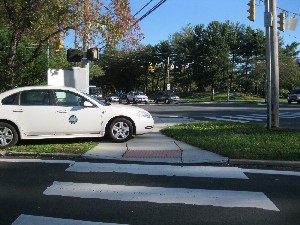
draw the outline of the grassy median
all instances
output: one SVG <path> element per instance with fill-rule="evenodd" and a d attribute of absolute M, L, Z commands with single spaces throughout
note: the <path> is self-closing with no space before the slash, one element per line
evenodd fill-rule
<path fill-rule="evenodd" d="M 15 152 L 22 152 L 43 153 L 65 153 L 78 154 L 82 154 L 86 152 L 94 147 L 98 144 L 99 144 L 99 139 L 98 141 L 89 139 L 50 139 L 46 140 L 23 141 L 17 145 L 9 148 L 5 149 L 5 151 L 10 152 L 10 151 Z"/>
<path fill-rule="evenodd" d="M 211 151 L 224 156 L 229 157 L 232 159 L 249 159 L 272 160 L 289 160 L 296 161 L 300 160 L 300 130 L 281 128 L 268 130 L 266 127 L 261 125 L 245 124 L 230 122 L 213 122 L 203 121 L 205 122 L 200 122 L 171 126 L 162 130 L 162 133 L 175 139 L 192 145 L 202 149 Z"/>

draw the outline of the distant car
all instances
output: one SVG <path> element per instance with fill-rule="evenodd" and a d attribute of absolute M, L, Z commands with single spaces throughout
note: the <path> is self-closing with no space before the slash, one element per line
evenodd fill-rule
<path fill-rule="evenodd" d="M 300 88 L 294 88 L 290 94 L 289 92 L 287 99 L 289 104 L 291 104 L 293 102 L 298 102 L 296 103 L 300 104 Z"/>
<path fill-rule="evenodd" d="M 149 100 L 147 96 L 147 95 L 140 91 L 136 92 L 132 91 L 128 93 L 127 92 L 127 96 L 126 100 L 128 104 L 131 102 L 135 103 L 133 104 L 139 103 L 143 103 L 147 104 Z"/>
<path fill-rule="evenodd" d="M 177 93 L 165 91 L 161 91 L 156 93 L 153 96 L 154 102 L 157 103 L 162 102 L 168 104 L 172 102 L 174 103 L 178 103 L 180 99 L 176 94 Z"/>
<path fill-rule="evenodd" d="M 115 94 L 110 94 L 106 96 L 105 101 L 106 102 L 119 102 L 120 100 L 120 98 Z"/>
<path fill-rule="evenodd" d="M 94 97 L 96 98 L 100 98 L 98 99 L 102 98 L 102 90 L 101 88 L 94 85 L 90 85 L 89 88 L 89 94 Z"/>
<path fill-rule="evenodd" d="M 124 142 L 128 140 L 133 136 L 150 132 L 153 128 L 154 122 L 150 113 L 143 109 L 136 107 L 125 105 L 109 105 L 85 93 L 80 92 L 73 88 L 49 86 L 31 86 L 27 87 L 21 87 L 4 92 L 0 94 L 0 148 L 10 147 L 14 145 L 21 139 L 69 138 L 84 137 L 102 137 L 106 135 L 114 142 Z"/>

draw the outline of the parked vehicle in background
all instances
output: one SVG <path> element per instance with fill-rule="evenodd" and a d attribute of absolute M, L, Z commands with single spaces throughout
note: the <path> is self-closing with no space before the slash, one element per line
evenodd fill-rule
<path fill-rule="evenodd" d="M 73 88 L 66 87 L 46 86 L 31 86 L 17 88 L 4 92 L 0 94 L 0 149 L 15 145 L 21 139 L 30 139 L 92 137 L 102 137 L 106 135 L 114 142 L 125 142 L 132 138 L 132 136 L 147 133 L 151 131 L 154 125 L 154 121 L 150 113 L 143 109 L 136 107 L 124 105 L 107 104 L 85 93 L 83 93 Z"/>
<path fill-rule="evenodd" d="M 293 102 L 298 102 L 296 103 L 300 104 L 300 87 L 294 87 L 292 91 L 291 92 L 290 94 L 289 92 L 287 99 L 289 104 L 291 104 Z"/>
<path fill-rule="evenodd" d="M 105 102 L 119 102 L 120 100 L 120 98 L 116 95 L 118 94 L 108 94 L 105 98 Z"/>
<path fill-rule="evenodd" d="M 131 102 L 135 103 L 133 104 L 139 103 L 143 103 L 147 104 L 149 100 L 147 96 L 147 95 L 140 91 L 134 92 L 135 91 L 130 91 L 132 92 L 127 93 L 127 98 L 126 100 L 128 104 Z"/>
<path fill-rule="evenodd" d="M 167 91 L 160 91 L 156 93 L 153 96 L 154 102 L 157 103 L 162 102 L 166 104 L 168 104 L 172 102 L 177 104 L 178 103 L 180 99 L 179 96 L 176 95 L 176 93 Z"/>
<path fill-rule="evenodd" d="M 101 88 L 94 85 L 90 85 L 89 88 L 89 95 L 93 96 L 94 97 L 99 99 L 102 98 L 102 90 Z"/>

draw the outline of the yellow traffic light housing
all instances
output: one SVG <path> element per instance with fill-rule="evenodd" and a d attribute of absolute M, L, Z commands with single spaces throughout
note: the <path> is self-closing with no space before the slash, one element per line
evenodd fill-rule
<path fill-rule="evenodd" d="M 59 52 L 61 50 L 59 49 L 63 49 L 64 48 L 63 43 L 64 43 L 62 39 L 61 41 L 61 39 L 64 35 L 60 33 L 55 39 L 54 45 L 55 51 L 55 52 Z"/>
<path fill-rule="evenodd" d="M 284 11 L 282 12 L 278 15 L 279 19 L 278 24 L 279 24 L 278 28 L 279 30 L 284 32 L 285 30 L 285 12 Z"/>
<path fill-rule="evenodd" d="M 249 7 L 250 8 L 246 11 L 249 12 L 249 16 L 247 17 L 249 20 L 254 22 L 256 18 L 256 4 L 255 0 L 250 0 L 248 4 L 247 4 Z"/>
<path fill-rule="evenodd" d="M 154 67 L 151 62 L 148 67 L 148 71 L 150 72 L 154 72 Z"/>

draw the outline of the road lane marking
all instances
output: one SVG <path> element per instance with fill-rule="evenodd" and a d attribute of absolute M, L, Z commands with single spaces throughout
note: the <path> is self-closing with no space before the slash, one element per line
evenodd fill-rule
<path fill-rule="evenodd" d="M 254 118 L 250 116 L 236 115 L 238 116 L 221 116 L 224 118 L 237 119 L 249 121 L 257 121 L 259 122 L 264 120 L 260 119 Z"/>
<path fill-rule="evenodd" d="M 249 121 L 242 120 L 238 120 L 228 119 L 220 117 L 206 117 L 204 118 L 220 121 L 224 121 L 235 122 L 244 123 L 248 123 Z"/>
<path fill-rule="evenodd" d="M 256 208 L 275 211 L 280 211 L 264 193 L 260 192 L 237 191 L 225 190 L 188 189 L 186 188 L 170 188 L 156 187 L 134 186 L 116 185 L 102 184 L 82 183 L 64 182 L 59 182 L 55 181 L 52 186 L 48 187 L 43 193 L 45 195 L 75 197 L 86 199 L 99 199 L 123 201 L 163 203 L 170 204 L 183 204 L 203 206 L 204 205 L 224 207 L 239 207 Z"/>
<path fill-rule="evenodd" d="M 38 216 L 26 215 L 22 214 L 11 224 L 14 225 L 120 225 L 122 224 L 109 223 L 95 222 L 87 221 L 83 221 L 70 219 L 66 219 L 49 217 Z"/>
<path fill-rule="evenodd" d="M 160 165 L 151 165 L 129 164 L 100 163 L 76 162 L 65 170 L 72 172 L 116 172 L 120 173 L 141 174 L 151 175 L 170 176 L 198 177 L 220 178 L 233 179 L 248 179 L 248 177 L 243 173 L 242 169 L 235 167 L 224 167 L 202 166 L 182 166 Z"/>

